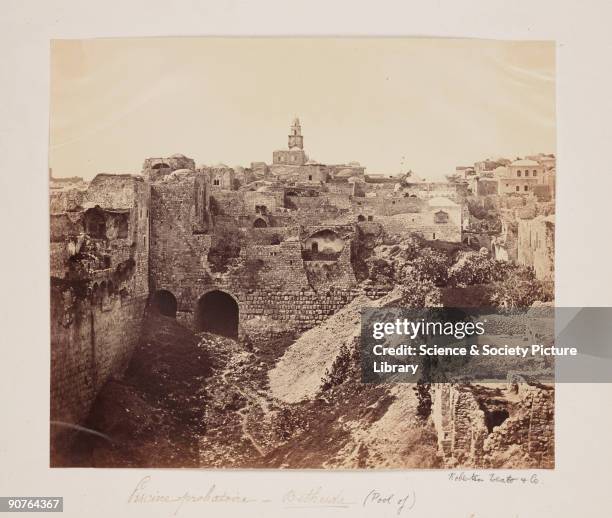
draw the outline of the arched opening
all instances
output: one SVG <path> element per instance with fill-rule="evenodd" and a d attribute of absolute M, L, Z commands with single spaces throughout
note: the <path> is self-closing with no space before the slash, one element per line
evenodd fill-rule
<path fill-rule="evenodd" d="M 164 290 L 159 290 L 155 292 L 153 299 L 153 307 L 162 315 L 171 317 L 176 318 L 177 308 L 177 302 L 176 298 L 170 291 Z"/>
<path fill-rule="evenodd" d="M 168 164 L 161 162 L 156 164 L 151 168 L 157 170 L 169 168 L 170 167 Z"/>
<path fill-rule="evenodd" d="M 360 222 L 364 222 L 366 219 L 364 215 L 360 214 L 359 216 L 358 214 L 357 221 Z"/>
<path fill-rule="evenodd" d="M 304 241 L 302 255 L 304 260 L 338 260 L 339 257 L 344 247 L 344 242 L 338 234 L 328 229 L 323 229 L 313 234 Z"/>
<path fill-rule="evenodd" d="M 239 310 L 238 305 L 234 298 L 229 294 L 219 290 L 214 290 L 203 295 L 197 303 L 196 324 L 198 331 L 203 331 L 234 338 L 238 337 L 238 332 Z"/>
<path fill-rule="evenodd" d="M 265 228 L 268 226 L 265 220 L 261 218 L 258 218 L 254 220 L 253 227 L 256 228 Z"/>

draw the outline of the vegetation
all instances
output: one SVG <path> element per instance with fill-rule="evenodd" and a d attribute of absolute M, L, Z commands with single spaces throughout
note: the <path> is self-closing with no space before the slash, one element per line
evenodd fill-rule
<path fill-rule="evenodd" d="M 511 307 L 530 307 L 536 301 L 546 302 L 552 300 L 553 295 L 551 283 L 544 283 L 536 279 L 532 269 L 497 260 L 490 256 L 489 252 L 483 248 L 479 251 L 473 251 L 458 247 L 445 248 L 430 246 L 428 242 L 411 237 L 392 241 L 387 240 L 384 245 L 377 246 L 371 256 L 365 261 L 368 279 L 378 284 L 397 285 L 401 287 L 403 294 L 402 304 L 408 307 L 431 307 L 441 305 Z"/>
<path fill-rule="evenodd" d="M 242 235 L 239 228 L 234 224 L 226 222 L 216 224 L 213 236 L 213 242 L 208 254 L 208 261 L 213 272 L 217 273 L 222 272 L 226 272 L 231 260 L 239 257 L 242 244 Z"/>

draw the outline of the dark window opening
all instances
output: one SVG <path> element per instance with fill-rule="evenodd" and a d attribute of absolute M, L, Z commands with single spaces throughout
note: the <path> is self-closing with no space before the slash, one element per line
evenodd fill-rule
<path fill-rule="evenodd" d="M 268 226 L 265 220 L 261 218 L 258 218 L 254 221 L 253 226 L 255 228 L 265 228 Z"/>
<path fill-rule="evenodd" d="M 87 234 L 94 239 L 106 239 L 106 222 L 105 217 L 100 208 L 93 208 L 86 211 L 85 218 L 85 229 Z"/>
<path fill-rule="evenodd" d="M 364 216 L 360 214 L 359 216 L 358 214 L 357 221 L 360 222 L 366 221 L 366 220 L 365 216 Z"/>
<path fill-rule="evenodd" d="M 492 432 L 493 428 L 502 424 L 509 416 L 509 412 L 504 409 L 496 409 L 496 410 L 485 412 L 485 424 L 489 432 Z"/>
<path fill-rule="evenodd" d="M 439 211 L 434 214 L 434 222 L 437 224 L 445 224 L 449 222 L 449 214 L 443 211 Z"/>

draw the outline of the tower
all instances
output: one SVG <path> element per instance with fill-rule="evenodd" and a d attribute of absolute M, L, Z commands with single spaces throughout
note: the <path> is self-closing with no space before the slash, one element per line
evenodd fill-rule
<path fill-rule="evenodd" d="M 301 127 L 299 119 L 297 116 L 294 120 L 290 130 L 290 133 L 288 137 L 288 146 L 290 150 L 295 149 L 303 149 L 303 137 L 301 133 Z"/>

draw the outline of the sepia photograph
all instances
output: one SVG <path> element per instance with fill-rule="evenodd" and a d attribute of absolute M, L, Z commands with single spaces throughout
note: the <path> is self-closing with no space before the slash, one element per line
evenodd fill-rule
<path fill-rule="evenodd" d="M 553 469 L 555 465 L 555 385 L 509 369 L 507 378 L 481 384 L 476 379 L 366 383 L 362 367 L 362 318 L 367 311 L 390 315 L 394 309 L 481 308 L 534 312 L 555 306 L 556 71 L 555 42 L 440 38 L 287 38 L 149 37 L 51 40 L 49 151 L 50 275 L 50 466 L 54 468 L 234 468 L 359 470 L 422 469 Z"/>

